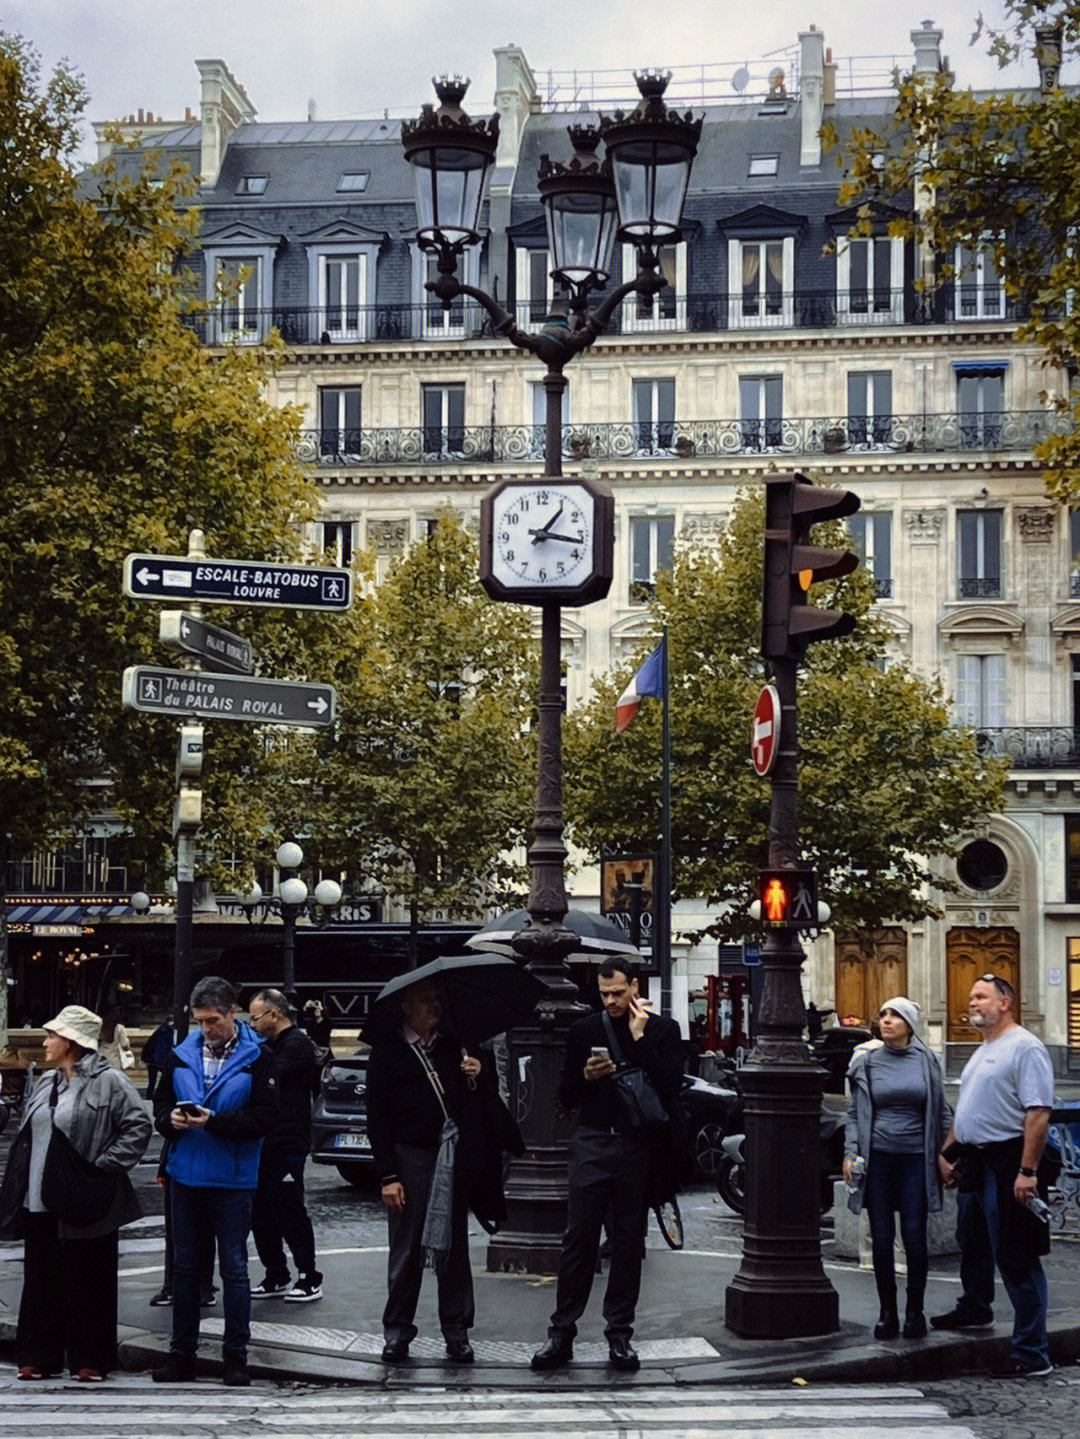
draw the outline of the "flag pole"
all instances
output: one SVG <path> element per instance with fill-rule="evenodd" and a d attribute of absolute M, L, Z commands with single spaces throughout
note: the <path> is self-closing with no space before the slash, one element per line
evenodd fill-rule
<path fill-rule="evenodd" d="M 672 853 L 670 742 L 668 630 L 665 625 L 661 643 L 662 753 L 661 784 L 661 822 L 659 856 L 660 882 L 658 886 L 655 942 L 660 984 L 660 1010 L 663 1015 L 670 1017 L 672 1006 L 671 981 L 671 929 Z"/>

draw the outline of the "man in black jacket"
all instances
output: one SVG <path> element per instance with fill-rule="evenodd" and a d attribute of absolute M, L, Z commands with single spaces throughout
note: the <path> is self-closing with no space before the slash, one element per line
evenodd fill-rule
<path fill-rule="evenodd" d="M 311 1103 L 317 1060 L 314 1042 L 293 1022 L 287 997 L 277 989 L 263 989 L 250 1001 L 249 1012 L 254 1030 L 263 1039 L 272 1058 L 278 1082 L 280 1114 L 267 1136 L 262 1151 L 251 1225 L 256 1248 L 265 1270 L 263 1281 L 251 1290 L 253 1299 L 281 1297 L 287 1302 L 311 1302 L 322 1298 L 322 1274 L 317 1270 L 313 1227 L 304 1202 L 303 1175 L 311 1140 Z M 284 1245 L 288 1243 L 297 1271 L 296 1283 L 291 1282 Z"/>
<path fill-rule="evenodd" d="M 557 1285 L 556 1306 L 550 1322 L 548 1342 L 532 1356 L 533 1369 L 553 1369 L 571 1362 L 577 1322 L 586 1308 L 597 1263 L 602 1228 L 607 1217 L 612 1251 L 603 1311 L 611 1364 L 618 1369 L 634 1371 L 640 1362 L 630 1343 L 641 1278 L 643 1234 L 646 1220 L 651 1140 L 621 1131 L 618 1096 L 612 1078 L 619 1066 L 600 1012 L 576 1021 L 569 1029 L 564 1070 L 557 1096 L 565 1109 L 579 1111 L 568 1154 L 569 1203 Z M 613 1025 L 617 1048 L 627 1065 L 642 1068 L 669 1113 L 675 1109 L 682 1076 L 682 1038 L 673 1020 L 650 1014 L 638 991 L 638 982 L 632 966 L 619 958 L 602 964 L 597 975 L 601 1002 Z"/>
<path fill-rule="evenodd" d="M 367 1075 L 367 1129 L 389 1223 L 388 1298 L 383 1317 L 385 1344 L 382 1354 L 384 1363 L 403 1363 L 417 1331 L 414 1320 L 425 1265 L 422 1237 L 445 1119 L 472 1127 L 469 1110 L 481 1106 L 482 1095 L 476 1084 L 481 1061 L 468 1055 L 452 1037 L 438 1029 L 442 1008 L 436 984 L 423 980 L 404 991 L 401 1002 L 401 1025 L 372 1046 Z M 470 1363 L 475 1356 L 467 1336 L 474 1320 L 474 1299 L 467 1238 L 467 1179 L 462 1163 L 454 1164 L 449 1251 L 437 1274 L 439 1321 L 450 1363 Z"/>

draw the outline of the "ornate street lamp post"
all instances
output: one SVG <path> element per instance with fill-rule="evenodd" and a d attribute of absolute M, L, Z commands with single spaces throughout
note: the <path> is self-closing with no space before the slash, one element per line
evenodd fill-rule
<path fill-rule="evenodd" d="M 510 1035 L 511 1098 L 529 1150 L 507 1176 L 508 1223 L 489 1248 L 488 1266 L 551 1274 L 557 1267 L 565 1219 L 567 1122 L 554 1100 L 568 1026 L 581 1010 L 564 961 L 577 943 L 566 927 L 561 756 L 561 606 L 600 599 L 611 585 L 612 503 L 607 487 L 562 479 L 562 409 L 566 364 L 594 343 L 621 302 L 631 294 L 652 297 L 663 288 L 658 248 L 675 241 L 702 121 L 673 114 L 662 100 L 670 73 L 644 70 L 636 75 L 642 99 L 632 114 L 601 118 L 599 127 L 576 126 L 569 130 L 575 153 L 565 165 L 541 157 L 539 189 L 546 219 L 554 276 L 563 291 L 539 333 L 523 332 L 493 296 L 458 279 L 458 260 L 480 238 L 479 215 L 498 140 L 498 119 L 472 121 L 460 108 L 469 82 L 458 76 L 434 80 L 441 107 L 425 106 L 419 120 L 402 124 L 403 148 L 416 176 L 417 244 L 437 259 L 437 277 L 426 285 L 447 307 L 464 295 L 487 311 L 495 332 L 546 365 L 545 474 L 541 480 L 503 481 L 485 499 L 482 514 L 482 579 L 495 597 L 536 604 L 542 611 L 536 807 L 528 859 L 530 871 L 529 923 L 513 941 L 517 956 L 550 987 L 531 1024 Z M 590 292 L 606 286 L 615 238 L 634 244 L 640 272 L 589 310 Z M 521 547 L 500 547 L 501 515 L 520 520 Z M 499 510 L 497 497 L 513 485 L 514 503 Z M 595 153 L 603 140 L 604 162 Z"/>
<path fill-rule="evenodd" d="M 292 1003 L 296 989 L 295 970 L 295 933 L 297 918 L 308 901 L 309 892 L 306 884 L 296 872 L 303 863 L 304 855 L 300 846 L 292 841 L 286 841 L 278 847 L 275 857 L 279 870 L 286 876 L 280 880 L 278 892 L 283 928 L 282 969 L 282 990 Z M 342 892 L 336 881 L 324 879 L 316 885 L 313 897 L 324 913 L 340 903 Z"/>

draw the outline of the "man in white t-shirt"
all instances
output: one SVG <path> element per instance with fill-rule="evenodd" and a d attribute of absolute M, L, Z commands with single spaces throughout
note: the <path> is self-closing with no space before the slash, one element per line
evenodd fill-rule
<path fill-rule="evenodd" d="M 953 1124 L 938 1162 L 946 1187 L 958 1186 L 958 1224 L 963 1292 L 954 1311 L 930 1319 L 935 1329 L 978 1329 L 992 1324 L 993 1269 L 996 1262 L 1014 1310 L 1012 1354 L 994 1373 L 1001 1377 L 1027 1377 L 1051 1373 L 1046 1334 L 1047 1286 L 1039 1255 L 1048 1251 L 1048 1237 L 1028 1207 L 1037 1194 L 1037 1172 L 1046 1144 L 1053 1099 L 1053 1073 L 1049 1054 L 1040 1040 L 1017 1023 L 1015 990 L 999 976 L 984 975 L 974 983 L 969 998 L 968 1017 L 983 1039 L 963 1070 Z"/>

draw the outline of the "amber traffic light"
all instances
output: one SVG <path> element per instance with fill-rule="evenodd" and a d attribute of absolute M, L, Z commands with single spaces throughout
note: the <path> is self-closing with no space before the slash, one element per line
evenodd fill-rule
<path fill-rule="evenodd" d="M 852 492 L 816 487 L 802 475 L 765 479 L 766 503 L 761 654 L 767 658 L 798 658 L 809 643 L 844 636 L 854 628 L 854 618 L 845 613 L 807 604 L 806 593 L 813 583 L 849 574 L 857 568 L 858 560 L 854 552 L 811 545 L 808 537 L 814 524 L 851 515 L 860 508 L 859 498 Z"/>

